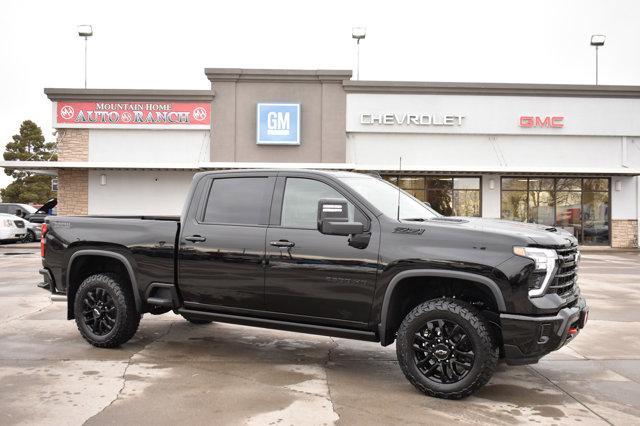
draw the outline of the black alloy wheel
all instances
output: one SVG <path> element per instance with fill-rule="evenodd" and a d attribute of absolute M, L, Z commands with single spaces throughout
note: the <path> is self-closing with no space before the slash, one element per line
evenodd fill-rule
<path fill-rule="evenodd" d="M 113 348 L 121 345 L 133 337 L 139 325 L 141 316 L 136 307 L 133 291 L 128 281 L 124 278 L 112 273 L 100 273 L 86 277 L 75 292 L 74 301 L 74 315 L 78 329 L 83 337 L 92 345 L 103 348 Z"/>
<path fill-rule="evenodd" d="M 114 300 L 104 288 L 98 287 L 90 290 L 86 293 L 83 302 L 83 310 L 82 314 L 84 322 L 92 331 L 97 336 L 103 336 L 112 331 L 116 322 L 118 312 Z"/>
<path fill-rule="evenodd" d="M 454 322 L 442 319 L 427 321 L 425 326 L 414 334 L 413 348 L 416 365 L 422 374 L 429 379 L 444 384 L 454 383 L 463 379 L 471 370 L 475 358 L 475 354 L 470 340 L 462 327 Z"/>
<path fill-rule="evenodd" d="M 438 298 L 421 303 L 406 315 L 397 332 L 396 347 L 399 364 L 406 378 L 420 391 L 430 396 L 449 399 L 459 399 L 470 395 L 488 382 L 496 368 L 499 354 L 499 350 L 490 325 L 479 310 L 470 304 L 453 298 Z"/>

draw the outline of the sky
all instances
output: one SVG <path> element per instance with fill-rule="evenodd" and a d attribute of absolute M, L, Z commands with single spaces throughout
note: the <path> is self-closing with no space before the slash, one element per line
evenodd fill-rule
<path fill-rule="evenodd" d="M 23 120 L 31 119 L 41 126 L 48 141 L 54 141 L 51 103 L 43 93 L 44 87 L 79 88 L 84 84 L 84 40 L 77 36 L 77 24 L 93 24 L 94 35 L 88 42 L 88 88 L 176 89 L 209 89 L 209 83 L 202 70 L 207 67 L 324 69 L 355 69 L 355 44 L 351 37 L 352 26 L 365 26 L 368 34 L 361 44 L 360 80 L 552 83 L 593 84 L 595 80 L 595 53 L 589 42 L 591 34 L 606 34 L 607 40 L 599 55 L 599 84 L 640 85 L 640 1 L 623 0 L 449 1 L 348 1 L 216 1 L 112 0 L 108 2 L 4 0 L 0 5 L 0 147 L 9 142 Z M 0 188 L 11 182 L 5 174 L 0 173 Z"/>

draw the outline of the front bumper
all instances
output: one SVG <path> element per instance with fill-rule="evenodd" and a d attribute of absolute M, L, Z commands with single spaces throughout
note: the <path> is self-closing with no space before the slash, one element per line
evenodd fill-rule
<path fill-rule="evenodd" d="M 543 356 L 562 347 L 574 338 L 586 324 L 589 309 L 584 298 L 579 298 L 575 305 L 561 309 L 556 315 L 540 317 L 508 314 L 500 314 L 505 358 L 507 363 L 518 365 L 535 363 Z"/>

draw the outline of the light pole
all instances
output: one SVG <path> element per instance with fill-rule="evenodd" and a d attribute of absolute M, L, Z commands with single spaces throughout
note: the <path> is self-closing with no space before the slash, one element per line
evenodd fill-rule
<path fill-rule="evenodd" d="M 87 89 L 87 55 L 88 37 L 91 37 L 93 34 L 92 25 L 78 25 L 78 34 L 80 37 L 84 37 L 85 43 L 84 67 L 84 88 Z"/>
<path fill-rule="evenodd" d="M 591 38 L 590 44 L 595 47 L 595 84 L 598 85 L 598 51 L 599 47 L 604 45 L 606 37 L 605 35 L 592 35 Z"/>
<path fill-rule="evenodd" d="M 357 52 L 356 75 L 356 80 L 359 80 L 360 60 L 360 41 L 366 37 L 366 27 L 352 27 L 352 38 L 356 40 L 357 44 Z"/>

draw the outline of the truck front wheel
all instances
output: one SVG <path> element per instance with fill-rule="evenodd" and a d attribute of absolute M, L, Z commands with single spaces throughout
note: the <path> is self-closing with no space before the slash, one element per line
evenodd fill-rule
<path fill-rule="evenodd" d="M 107 273 L 102 273 L 89 276 L 80 285 L 75 295 L 74 308 L 76 323 L 81 335 L 91 344 L 97 347 L 106 348 L 118 347 L 132 338 L 136 332 L 140 321 L 140 316 L 136 309 L 133 295 L 130 288 L 126 285 L 122 279 L 115 275 Z"/>
<path fill-rule="evenodd" d="M 422 392 L 430 396 L 449 399 L 458 399 L 468 396 L 488 382 L 496 369 L 499 353 L 498 348 L 490 332 L 489 326 L 476 309 L 467 303 L 454 299 L 443 298 L 428 301 L 417 306 L 405 317 L 397 333 L 396 350 L 401 369 L 409 381 Z"/>

